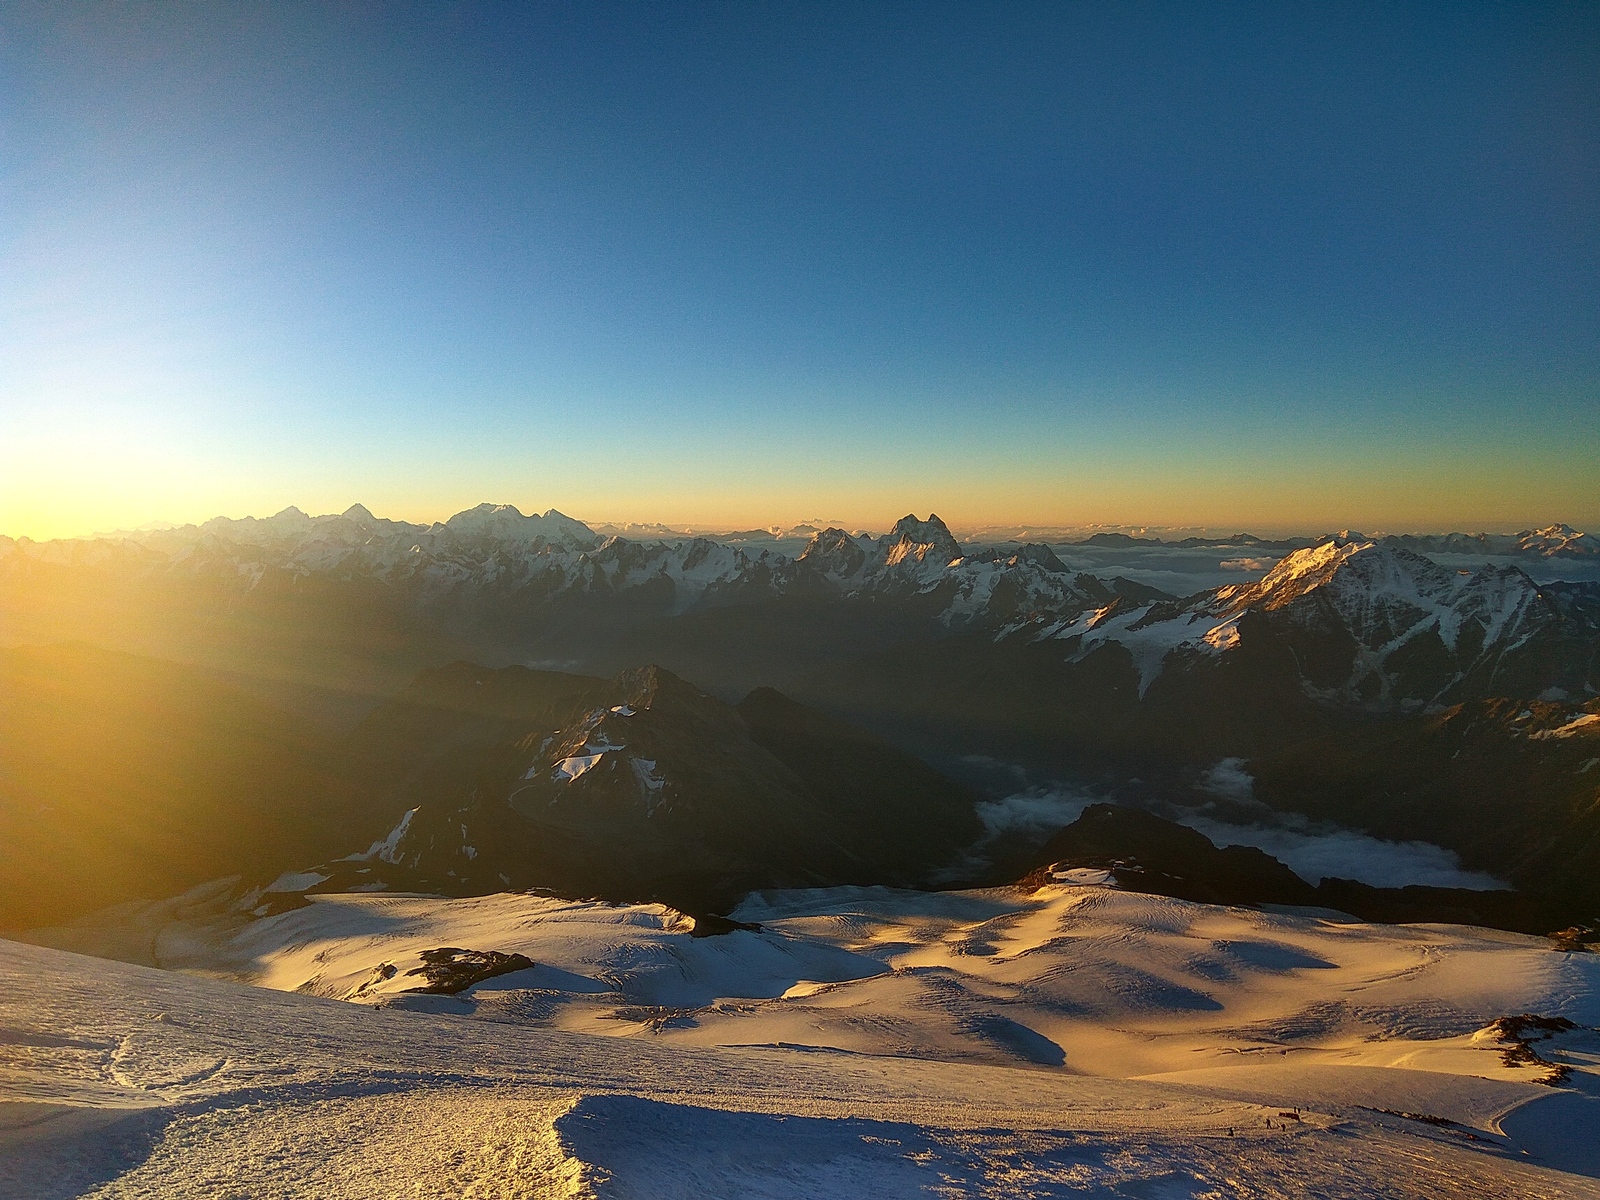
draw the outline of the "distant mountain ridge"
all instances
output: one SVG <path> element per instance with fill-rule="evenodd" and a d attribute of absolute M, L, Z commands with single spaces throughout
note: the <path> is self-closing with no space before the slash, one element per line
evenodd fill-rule
<path fill-rule="evenodd" d="M 1222 587 L 1182 601 L 1155 601 L 1141 606 L 1122 600 L 1033 631 L 1018 629 L 1005 632 L 1074 641 L 1080 658 L 1105 645 L 1118 645 L 1134 660 L 1141 697 L 1167 668 L 1199 669 L 1239 650 L 1245 640 L 1273 638 L 1290 649 L 1299 682 L 1307 692 L 1329 701 L 1373 708 L 1401 708 L 1492 695 L 1557 698 L 1594 696 L 1600 675 L 1600 628 L 1593 616 L 1594 587 L 1538 585 L 1516 566 L 1486 565 L 1474 572 L 1452 571 L 1411 550 L 1368 541 L 1340 539 L 1289 553 L 1259 582 Z"/>
<path fill-rule="evenodd" d="M 384 520 L 360 506 L 319 518 L 301 512 L 81 542 L 0 541 L 0 625 L 18 643 L 92 642 L 213 672 L 229 710 L 255 714 L 262 700 L 310 716 L 324 691 L 356 722 L 381 710 L 398 722 L 363 750 L 363 724 L 337 762 L 350 807 L 383 820 L 346 850 L 380 843 L 355 871 L 405 871 L 428 888 L 552 886 L 622 895 L 729 898 L 744 884 L 922 880 L 929 865 L 975 843 L 971 802 L 959 837 L 904 797 L 894 780 L 926 780 L 911 753 L 965 778 L 1012 767 L 1164 804 L 1215 803 L 1200 781 L 1220 760 L 1236 760 L 1261 783 L 1252 803 L 1388 838 L 1431 841 L 1460 853 L 1467 867 L 1584 900 L 1596 855 L 1592 814 L 1600 800 L 1600 583 L 1540 583 L 1504 555 L 1460 569 L 1403 545 L 1345 534 L 1273 555 L 1260 578 L 1179 595 L 1131 579 L 1078 572 L 1070 545 L 961 543 L 937 515 L 907 515 L 882 537 L 818 528 L 795 556 L 701 537 L 648 541 L 599 536 L 563 514 L 484 504 L 431 526 Z M 222 783 L 189 767 L 176 743 L 130 777 L 151 794 L 175 780 L 203 805 L 274 804 L 276 768 Z M 59 713 L 60 753 L 17 793 L 20 814 L 79 753 L 70 705 Z M 888 826 L 841 806 L 868 776 L 895 816 Z M 240 756 L 270 761 L 269 716 L 244 719 Z M 456 696 L 447 703 L 385 705 L 417 679 Z M 39 845 L 72 844 L 71 828 L 45 824 Z M 150 745 L 183 735 L 135 724 Z M 432 761 L 415 760 L 415 746 L 443 747 Z M 88 668 L 75 685 L 91 696 L 97 684 Z M 454 661 L 462 678 L 428 674 Z M 319 770 L 321 750 L 294 755 Z M 113 760 L 95 778 L 120 779 Z"/>
<path fill-rule="evenodd" d="M 438 645 L 420 658 L 566 662 L 604 670 L 673 653 L 702 679 L 704 656 L 767 655 L 778 644 L 794 671 L 870 629 L 877 645 L 966 634 L 1069 642 L 1072 660 L 1115 646 L 1132 659 L 1141 698 L 1166 671 L 1192 672 L 1234 657 L 1246 642 L 1275 642 L 1297 688 L 1323 702 L 1382 711 L 1500 694 L 1580 698 L 1595 694 L 1600 677 L 1600 584 L 1537 584 L 1515 564 L 1488 564 L 1468 573 L 1439 565 L 1401 538 L 1370 539 L 1347 532 L 1284 552 L 1263 579 L 1179 597 L 1131 580 L 1076 572 L 1047 544 L 963 545 L 937 515 L 907 515 L 878 538 L 833 527 L 813 532 L 798 556 L 701 537 L 651 541 L 598 537 L 582 523 L 553 510 L 527 516 L 511 505 L 483 504 L 428 526 L 380 519 L 358 504 L 340 514 L 311 517 L 291 507 L 267 519 L 226 520 L 111 539 L 38 543 L 0 538 L 0 606 L 34 603 L 56 585 L 87 609 L 130 587 L 155 593 L 120 616 L 180 606 L 168 629 L 215 623 L 219 611 L 245 626 L 243 637 L 280 637 L 279 625 L 319 640 L 329 622 L 362 621 L 352 637 L 399 648 Z M 1565 525 L 1495 541 L 1490 535 L 1444 535 L 1448 547 L 1575 558 L 1589 554 L 1593 542 Z M 730 687 L 772 682 L 769 669 L 732 663 Z M 1146 545 L 1120 534 L 1098 534 L 1086 545 Z M 34 619 L 47 628 L 66 620 L 47 606 Z M 1242 535 L 1233 544 L 1264 550 L 1276 545 Z M 68 636 L 107 624 L 85 616 Z"/>
<path fill-rule="evenodd" d="M 604 523 L 597 529 L 555 510 L 525 515 L 514 505 L 485 502 L 442 521 L 426 524 L 378 518 L 358 502 L 341 513 L 311 517 L 293 505 L 268 518 L 213 518 L 197 526 L 156 523 L 146 527 L 42 543 L 0 535 L 0 547 L 22 543 L 35 547 L 66 542 L 129 541 L 170 551 L 205 530 L 249 539 L 257 529 L 265 535 L 295 533 L 345 520 L 367 527 L 426 534 L 448 529 L 516 540 L 542 539 L 584 549 L 616 536 L 635 541 L 705 540 L 739 546 L 809 538 L 821 532 L 842 533 L 837 527 L 805 522 L 792 526 L 719 532 L 685 530 L 654 522 Z M 1600 539 L 1560 521 L 1549 526 L 1512 533 L 1365 534 L 1347 529 L 1317 536 L 1263 537 L 1245 532 L 1222 536 L 1191 536 L 1175 539 L 1111 532 L 1049 538 L 1052 544 L 1113 548 L 1164 547 L 1181 549 L 1247 547 L 1265 551 L 1289 552 L 1331 541 L 1371 541 L 1428 554 L 1588 558 L 1600 556 Z M 937 545 L 959 558 L 962 548 L 1019 544 L 1014 537 L 957 539 L 935 514 L 925 523 L 908 514 L 885 537 L 894 542 L 905 536 L 912 545 Z M 853 531 L 853 539 L 881 540 L 864 531 Z"/>
<path fill-rule="evenodd" d="M 1175 541 L 1116 532 L 1100 532 L 1070 543 L 1112 549 L 1159 547 L 1184 549 L 1246 547 L 1261 551 L 1282 553 L 1309 548 L 1328 542 L 1369 541 L 1426 554 L 1481 554 L 1487 556 L 1588 559 L 1600 556 L 1600 540 L 1562 522 L 1539 529 L 1530 529 L 1511 534 L 1468 533 L 1368 535 L 1348 529 L 1317 537 L 1263 538 L 1247 533 L 1218 537 L 1189 536 Z"/>
<path fill-rule="evenodd" d="M 749 550 L 704 537 L 642 542 L 618 537 L 599 539 L 581 523 L 555 511 L 528 517 L 512 506 L 485 504 L 429 526 L 379 519 L 359 504 L 336 516 L 310 517 L 293 508 L 263 520 L 217 518 L 204 524 L 110 539 L 40 543 L 0 538 L 0 569 L 33 563 L 229 580 L 248 590 L 270 575 L 352 582 L 365 580 L 400 590 L 420 605 L 459 604 L 477 594 L 542 606 L 575 595 L 649 594 L 648 604 L 668 614 L 751 597 L 805 594 L 928 594 L 938 620 L 955 627 L 1017 617 L 1022 611 L 1078 608 L 1095 597 L 1074 584 L 1048 546 L 1025 546 L 1005 552 L 963 550 L 937 515 L 923 521 L 908 515 L 879 540 L 834 528 L 816 533 L 797 559 L 767 549 Z"/>

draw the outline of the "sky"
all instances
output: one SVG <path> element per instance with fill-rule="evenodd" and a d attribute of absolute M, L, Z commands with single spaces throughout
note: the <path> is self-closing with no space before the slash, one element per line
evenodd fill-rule
<path fill-rule="evenodd" d="M 1559 521 L 1600 528 L 1600 5 L 1566 4 L 1316 5 L 1069 4 L 39 5 L 0 1 L 0 533 L 45 538 L 141 524 L 365 505 L 381 515 L 426 521 L 487 500 L 588 518 L 750 527 L 820 517 L 868 528 L 932 508 L 954 525 L 1132 523 L 1279 531 L 1513 529 Z"/>

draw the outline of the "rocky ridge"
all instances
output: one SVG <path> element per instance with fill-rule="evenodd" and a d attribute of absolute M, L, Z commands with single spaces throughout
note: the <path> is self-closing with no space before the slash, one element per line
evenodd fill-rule
<path fill-rule="evenodd" d="M 1106 645 L 1120 646 L 1132 659 L 1142 697 L 1164 671 L 1205 669 L 1253 641 L 1278 643 L 1289 650 L 1300 687 L 1322 701 L 1381 710 L 1408 709 L 1490 695 L 1579 699 L 1596 694 L 1600 671 L 1600 625 L 1592 619 L 1593 585 L 1540 586 L 1516 566 L 1488 564 L 1474 571 L 1450 570 L 1413 551 L 1372 542 L 1334 540 L 1286 554 L 1259 582 L 1221 587 L 1187 599 L 1134 603 L 1125 596 L 1058 622 L 1007 629 L 1004 634 L 1070 641 L 1079 659 Z"/>

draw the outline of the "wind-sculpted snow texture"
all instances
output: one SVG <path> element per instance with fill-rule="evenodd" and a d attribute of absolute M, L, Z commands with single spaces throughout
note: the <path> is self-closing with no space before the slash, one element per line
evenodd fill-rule
<path fill-rule="evenodd" d="M 696 939 L 687 918 L 657 905 L 611 906 L 508 894 L 474 899 L 337 895 L 240 927 L 169 927 L 139 941 L 209 979 L 0 941 L 0 1198 L 253 1196 L 759 1197 L 1586 1197 L 1596 1190 L 1596 956 L 1553 952 L 1544 940 L 1455 928 L 1362 926 L 1306 912 L 1276 915 L 1077 886 L 945 894 L 843 889 L 753 896 L 739 915 L 763 928 Z M 443 945 L 524 954 L 536 964 L 444 997 L 404 993 L 409 971 Z M 1523 1046 L 1507 1030 L 1560 1030 Z"/>

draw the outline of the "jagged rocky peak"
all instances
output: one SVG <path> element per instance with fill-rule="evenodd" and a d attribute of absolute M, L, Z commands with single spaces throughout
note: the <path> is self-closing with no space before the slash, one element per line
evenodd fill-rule
<path fill-rule="evenodd" d="M 1284 556 L 1258 584 L 1262 597 L 1272 595 L 1286 601 L 1328 581 L 1338 571 L 1359 554 L 1378 551 L 1373 544 L 1345 531 L 1334 539 L 1316 546 L 1294 551 Z"/>
<path fill-rule="evenodd" d="M 1280 608 L 1308 593 L 1337 581 L 1364 591 L 1412 595 L 1420 590 L 1435 591 L 1453 587 L 1453 577 L 1430 559 L 1409 550 L 1356 539 L 1340 538 L 1288 553 L 1257 583 L 1221 589 L 1218 596 L 1238 608 L 1259 605 L 1270 610 Z"/>
<path fill-rule="evenodd" d="M 913 514 L 908 514 L 896 522 L 887 539 L 891 544 L 887 562 L 892 566 L 913 557 L 918 563 L 931 561 L 943 565 L 962 556 L 961 548 L 944 523 L 936 514 L 931 513 L 926 521 L 920 520 Z"/>
<path fill-rule="evenodd" d="M 620 706 L 637 712 L 648 711 L 660 704 L 700 706 L 721 706 L 719 702 L 671 671 L 656 664 L 629 669 L 618 675 L 613 682 L 621 699 Z"/>
<path fill-rule="evenodd" d="M 1018 547 L 1011 556 L 1011 561 L 1019 563 L 1026 562 L 1051 572 L 1065 574 L 1071 570 L 1065 565 L 1049 546 L 1043 543 L 1025 543 Z"/>
<path fill-rule="evenodd" d="M 1518 549 L 1524 553 L 1553 557 L 1583 557 L 1600 554 L 1600 543 L 1594 538 L 1562 522 L 1539 529 L 1517 534 Z"/>
<path fill-rule="evenodd" d="M 854 539 L 842 528 L 831 527 L 813 533 L 800 557 L 805 558 L 832 553 L 842 549 L 856 546 Z"/>
<path fill-rule="evenodd" d="M 345 519 L 361 523 L 372 523 L 375 519 L 373 515 L 364 505 L 355 502 L 340 515 Z"/>
<path fill-rule="evenodd" d="M 616 683 L 626 706 L 637 711 L 643 711 L 651 708 L 658 694 L 664 689 L 670 691 L 681 689 L 692 692 L 697 690 L 672 673 L 654 664 L 627 670 L 616 677 Z"/>
<path fill-rule="evenodd" d="M 861 571 L 866 561 L 866 552 L 844 529 L 831 527 L 812 535 L 799 560 L 835 578 L 844 579 L 854 576 Z"/>
<path fill-rule="evenodd" d="M 1413 634 L 1431 619 L 1446 643 L 1452 646 L 1464 620 L 1477 623 L 1485 634 L 1506 635 L 1533 614 L 1539 595 L 1538 585 L 1516 566 L 1490 564 L 1470 574 L 1447 569 L 1429 558 L 1405 548 L 1368 542 L 1328 543 L 1286 555 L 1259 583 L 1220 590 L 1218 596 L 1231 612 L 1257 606 L 1271 612 L 1321 588 L 1359 639 L 1367 632 L 1402 633 L 1396 622 L 1407 625 Z"/>

